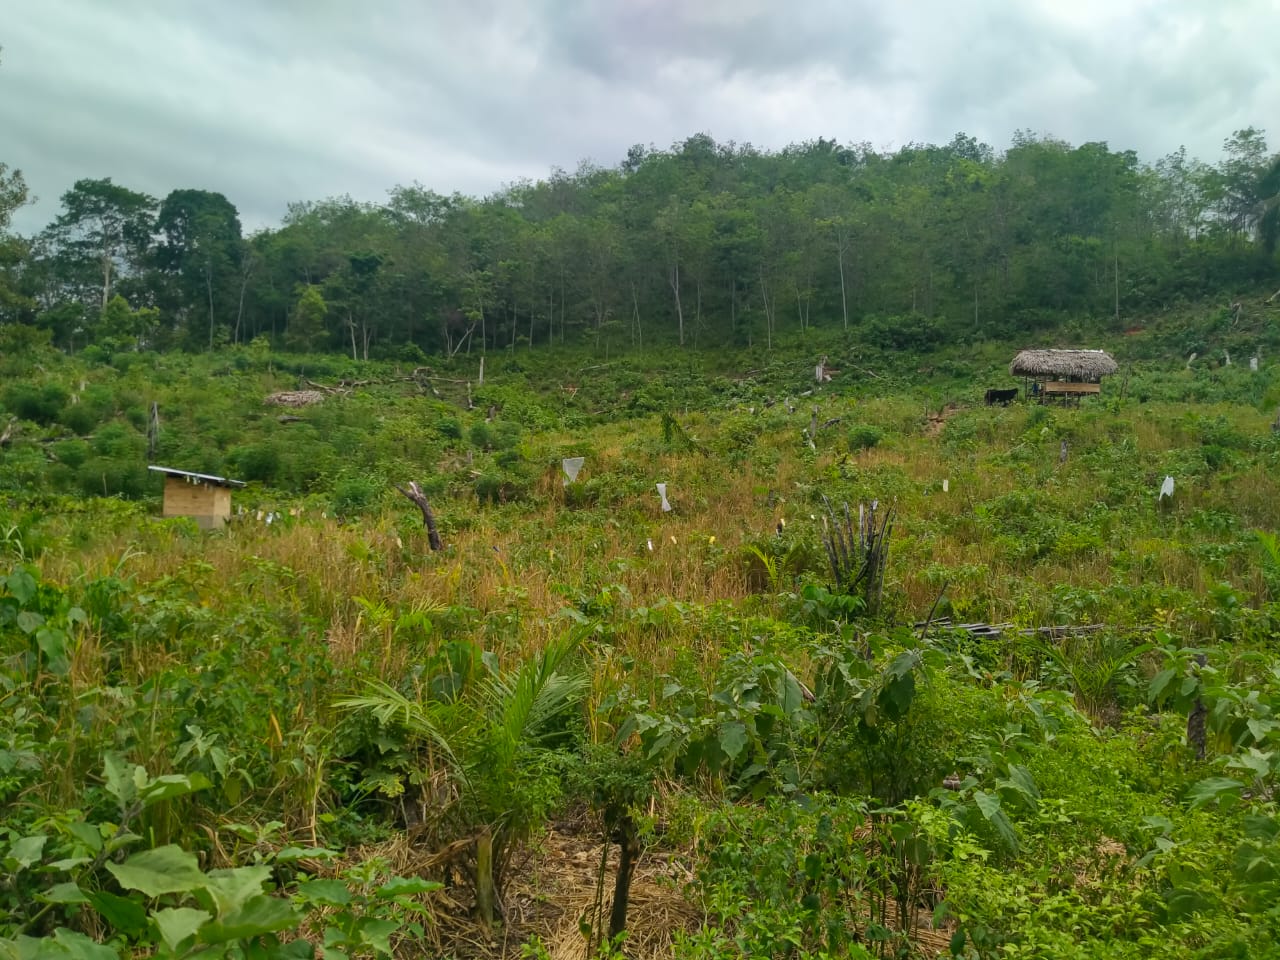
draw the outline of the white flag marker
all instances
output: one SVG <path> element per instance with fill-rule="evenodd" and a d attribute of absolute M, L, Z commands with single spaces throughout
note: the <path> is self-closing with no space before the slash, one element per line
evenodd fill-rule
<path fill-rule="evenodd" d="M 657 483 L 656 486 L 661 498 L 661 508 L 663 512 L 670 512 L 672 508 L 667 498 L 667 483 Z"/>
<path fill-rule="evenodd" d="M 942 491 L 945 493 L 949 492 L 949 479 L 944 479 L 942 482 Z"/>
<path fill-rule="evenodd" d="M 1167 475 L 1164 479 L 1159 493 L 1158 500 L 1162 500 L 1166 496 L 1171 498 L 1174 494 L 1175 484 L 1174 478 Z"/>
<path fill-rule="evenodd" d="M 575 457 L 562 459 L 562 467 L 566 476 L 562 484 L 567 487 L 570 483 L 576 481 L 579 473 L 584 463 L 584 457 Z"/>

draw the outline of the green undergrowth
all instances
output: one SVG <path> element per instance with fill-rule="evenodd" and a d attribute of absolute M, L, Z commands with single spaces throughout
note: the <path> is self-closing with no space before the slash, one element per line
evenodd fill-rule
<path fill-rule="evenodd" d="M 1184 329 L 1175 317 L 1135 335 L 1129 367 L 1078 408 L 982 405 L 1010 351 L 996 344 L 908 359 L 838 341 L 821 344 L 841 378 L 818 389 L 806 354 L 622 359 L 491 357 L 483 386 L 462 357 L 414 380 L 412 368 L 232 352 L 209 358 L 120 354 L 108 367 L 50 353 L 37 367 L 7 358 L 0 474 L 0 957 L 460 956 L 467 942 L 506 943 L 507 955 L 544 956 L 562 929 L 519 908 L 537 887 L 536 853 L 554 832 L 614 853 L 594 866 L 595 905 L 563 921 L 586 955 L 617 955 L 658 939 L 671 956 L 1262 957 L 1277 951 L 1280 831 L 1275 792 L 1280 762 L 1280 551 L 1276 544 L 1280 443 L 1271 428 L 1280 389 L 1274 366 L 1223 365 L 1159 358 L 1148 337 Z M 832 573 L 828 507 L 856 518 L 894 507 L 882 605 Z M 147 462 L 246 479 L 232 523 L 214 533 L 159 516 L 159 483 Z M 622 910 L 636 869 L 677 908 L 661 932 Z M 393 488 L 413 480 L 432 502 L 444 550 L 430 550 L 418 510 Z M 314 407 L 267 407 L 265 396 L 312 382 L 334 388 Z M 566 486 L 560 460 L 584 456 L 582 474 Z M 976 621 L 999 626 L 998 637 L 957 628 Z"/>

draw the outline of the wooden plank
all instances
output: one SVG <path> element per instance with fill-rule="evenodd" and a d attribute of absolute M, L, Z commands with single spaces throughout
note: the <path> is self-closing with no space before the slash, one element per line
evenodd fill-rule
<path fill-rule="evenodd" d="M 1049 381 L 1042 384 L 1042 393 L 1049 394 L 1081 395 L 1088 394 L 1099 394 L 1102 386 L 1098 383 L 1082 383 Z"/>
<path fill-rule="evenodd" d="M 198 483 L 190 483 L 183 479 L 168 476 L 165 483 L 162 512 L 163 517 L 192 517 L 204 530 L 222 526 L 231 514 L 231 489 Z"/>

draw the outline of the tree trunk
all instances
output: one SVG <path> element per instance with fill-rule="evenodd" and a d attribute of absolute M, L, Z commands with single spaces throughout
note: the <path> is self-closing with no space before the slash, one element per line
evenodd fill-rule
<path fill-rule="evenodd" d="M 418 506 L 422 512 L 424 525 L 427 531 L 429 544 L 432 551 L 438 551 L 442 549 L 442 543 L 437 528 L 432 509 L 424 493 L 416 482 L 410 482 L 407 489 L 396 486 L 395 489 Z"/>
<path fill-rule="evenodd" d="M 641 851 L 634 824 L 629 824 L 624 827 L 620 847 L 620 853 L 610 917 L 609 934 L 610 943 L 615 944 L 618 937 L 625 931 L 630 889 L 634 873 L 635 866 Z"/>
<path fill-rule="evenodd" d="M 844 264 L 844 251 L 842 245 L 838 252 L 838 264 L 840 280 L 843 324 L 843 328 L 847 333 L 848 327 L 848 316 L 847 303 L 846 282 Z"/>
<path fill-rule="evenodd" d="M 482 828 L 475 841 L 476 871 L 475 883 L 476 905 L 481 923 L 486 930 L 491 930 L 494 924 L 496 895 L 493 872 L 493 837 L 488 826 Z"/>
<path fill-rule="evenodd" d="M 673 292 L 678 319 L 679 339 L 679 345 L 683 347 L 685 343 L 683 314 L 680 293 L 679 265 L 677 260 L 669 272 L 669 284 Z"/>
<path fill-rule="evenodd" d="M 643 339 L 641 318 L 638 303 L 638 293 L 636 285 L 633 281 L 631 285 L 633 304 L 633 313 L 635 325 L 637 349 L 642 351 L 643 347 Z"/>
<path fill-rule="evenodd" d="M 244 303 L 248 282 L 252 273 L 253 265 L 251 260 L 247 265 L 242 276 L 242 280 L 239 297 L 236 320 L 232 339 L 233 343 L 239 343 L 239 338 L 244 309 Z"/>
<path fill-rule="evenodd" d="M 209 313 L 209 345 L 211 351 L 214 345 L 214 336 L 215 322 L 212 283 L 212 267 L 211 260 L 206 262 L 206 283 Z"/>
<path fill-rule="evenodd" d="M 1114 306 L 1116 329 L 1119 330 L 1120 318 L 1119 270 L 1118 263 L 1118 248 L 1113 248 L 1114 260 Z"/>
<path fill-rule="evenodd" d="M 110 295 L 112 262 L 108 252 L 104 251 L 102 263 L 103 267 L 103 288 L 101 310 L 105 311 Z"/>

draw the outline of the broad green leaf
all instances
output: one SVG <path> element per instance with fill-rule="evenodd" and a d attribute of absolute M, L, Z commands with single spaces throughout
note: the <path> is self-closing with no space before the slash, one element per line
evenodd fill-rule
<path fill-rule="evenodd" d="M 358 932 L 360 939 L 382 954 L 389 956 L 393 953 L 389 938 L 400 929 L 400 924 L 394 921 L 368 917 L 359 921 Z"/>
<path fill-rule="evenodd" d="M 199 939 L 206 943 L 217 943 L 254 937 L 296 926 L 304 914 L 284 900 L 261 894 L 250 899 L 239 909 L 228 916 L 209 922 L 200 930 Z"/>
<path fill-rule="evenodd" d="M 43 625 L 45 621 L 42 615 L 34 611 L 24 610 L 17 615 L 16 624 L 22 632 L 30 635 Z"/>
<path fill-rule="evenodd" d="M 345 883 L 339 880 L 327 879 L 320 879 L 297 884 L 296 893 L 309 903 L 333 906 L 343 906 L 351 903 L 352 897 L 350 890 Z"/>
<path fill-rule="evenodd" d="M 1244 816 L 1244 831 L 1246 836 L 1256 840 L 1262 840 L 1268 842 L 1274 841 L 1280 834 L 1280 821 L 1276 817 L 1252 814 Z"/>
<path fill-rule="evenodd" d="M 8 576 L 5 580 L 5 584 L 10 594 L 25 606 L 35 597 L 37 590 L 37 583 L 33 576 L 25 570 L 18 570 Z"/>
<path fill-rule="evenodd" d="M 188 892 L 205 885 L 206 877 L 200 870 L 195 855 L 175 845 L 168 845 L 132 855 L 122 864 L 107 863 L 107 868 L 125 889 L 138 890 L 150 898 L 167 893 Z"/>
<path fill-rule="evenodd" d="M 68 638 L 64 631 L 46 627 L 41 627 L 36 633 L 36 639 L 37 645 L 46 658 L 50 670 L 55 674 L 64 675 L 70 670 L 70 664 L 68 653 Z"/>
<path fill-rule="evenodd" d="M 1188 791 L 1187 798 L 1191 809 L 1196 809 L 1218 800 L 1228 797 L 1234 799 L 1237 792 L 1243 790 L 1244 784 L 1231 778 L 1211 777 L 1197 783 Z"/>
<path fill-rule="evenodd" d="M 1269 734 L 1280 728 L 1280 722 L 1273 719 L 1265 719 L 1251 718 L 1245 722 L 1251 734 L 1257 742 L 1261 743 L 1267 738 Z"/>
<path fill-rule="evenodd" d="M 443 884 L 437 881 L 428 880 L 420 877 L 393 877 L 377 890 L 377 895 L 381 897 L 388 897 L 409 896 L 443 889 Z"/>
<path fill-rule="evenodd" d="M 108 751 L 104 756 L 104 778 L 107 791 L 116 798 L 122 808 L 127 807 L 136 797 L 137 790 L 134 781 L 134 765 L 126 762 L 117 754 Z"/>
<path fill-rule="evenodd" d="M 44 902 L 69 904 L 88 903 L 89 899 L 75 882 L 64 882 L 53 886 L 49 890 L 37 895 L 37 899 Z"/>
<path fill-rule="evenodd" d="M 206 911 L 189 908 L 166 908 L 153 913 L 151 917 L 164 943 L 176 954 L 179 950 L 179 946 L 186 940 L 195 936 L 205 923 L 211 919 L 211 915 Z"/>
<path fill-rule="evenodd" d="M 81 821 L 68 824 L 67 829 L 73 836 L 90 850 L 95 853 L 101 850 L 103 845 L 102 833 L 97 825 Z"/>
<path fill-rule="evenodd" d="M 82 933 L 75 932 L 59 927 L 51 937 L 37 938 L 22 936 L 17 938 L 17 957 L 21 960 L 119 960 L 119 956 L 115 950 L 98 943 Z"/>
<path fill-rule="evenodd" d="M 1246 769 L 1260 779 L 1266 778 L 1271 773 L 1273 762 L 1273 753 L 1261 751 L 1254 747 L 1250 747 L 1236 755 L 1228 762 L 1227 766 L 1234 769 Z"/>
<path fill-rule="evenodd" d="M 1024 765 L 1013 764 L 1009 765 L 1009 778 L 998 781 L 998 787 L 1011 789 L 1027 798 L 1034 804 L 1039 801 L 1040 797 L 1039 791 L 1029 770 Z"/>
<path fill-rule="evenodd" d="M 719 744 L 721 749 L 731 762 L 741 754 L 747 743 L 747 731 L 745 725 L 739 721 L 731 721 L 723 724 L 720 730 Z"/>
<path fill-rule="evenodd" d="M 6 858 L 16 862 L 20 870 L 40 861 L 44 846 L 47 841 L 47 837 L 43 835 L 34 835 L 22 838 L 12 843 Z"/>
<path fill-rule="evenodd" d="M 189 775 L 166 775 L 149 780 L 138 791 L 139 798 L 148 806 L 160 801 L 184 795 L 211 787 L 211 783 L 204 775 L 197 772 Z"/>
<path fill-rule="evenodd" d="M 92 862 L 93 858 L 86 856 L 78 856 L 80 857 L 61 858 L 57 860 L 49 862 L 48 867 L 55 871 L 69 871 L 75 868 Z"/>
<path fill-rule="evenodd" d="M 341 852 L 325 848 L 305 848 L 294 846 L 287 846 L 280 849 L 275 856 L 275 861 L 283 863 L 304 859 L 328 860 L 337 858 L 341 856 Z"/>
<path fill-rule="evenodd" d="M 975 801 L 982 814 L 995 828 L 1010 849 L 1017 850 L 1018 846 L 1017 836 L 1006 814 L 1001 808 L 1001 800 L 997 795 L 978 790 L 974 794 Z"/>
<path fill-rule="evenodd" d="M 1153 703 L 1159 700 L 1161 696 L 1170 683 L 1177 674 L 1175 669 L 1170 668 L 1162 671 L 1155 676 L 1151 681 L 1148 687 L 1148 700 Z"/>
<path fill-rule="evenodd" d="M 118 931 L 130 936 L 140 936 L 145 932 L 147 923 L 146 911 L 141 903 L 115 894 L 103 891 L 96 891 L 88 894 L 88 898 L 93 907 Z"/>
<path fill-rule="evenodd" d="M 217 915 L 221 919 L 237 910 L 253 898 L 262 894 L 264 885 L 270 878 L 273 869 L 265 864 L 228 869 L 216 869 L 208 872 L 201 885 L 211 898 Z"/>
<path fill-rule="evenodd" d="M 277 862 L 291 862 L 304 859 L 331 860 L 339 858 L 343 855 L 341 851 L 320 847 L 301 847 L 294 845 L 288 845 L 279 849 L 275 854 L 273 859 Z"/>
<path fill-rule="evenodd" d="M 916 686 L 914 672 L 898 673 L 891 669 L 890 674 L 892 678 L 885 684 L 878 699 L 878 703 L 887 718 L 895 722 L 905 717 L 914 699 Z M 903 654 L 897 660 L 907 655 Z"/>

